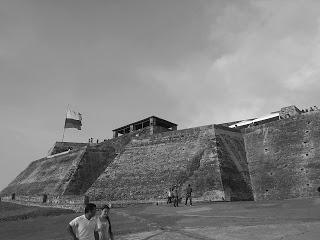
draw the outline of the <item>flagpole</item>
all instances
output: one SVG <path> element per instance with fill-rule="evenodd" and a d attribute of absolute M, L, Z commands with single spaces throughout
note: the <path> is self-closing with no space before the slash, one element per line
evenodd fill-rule
<path fill-rule="evenodd" d="M 65 132 L 65 126 L 64 124 L 63 131 L 62 141 L 63 143 Z M 67 111 L 65 115 L 65 120 L 66 122 L 67 114 L 67 113 L 69 109 L 69 103 L 67 106 Z"/>
<path fill-rule="evenodd" d="M 65 130 L 65 126 L 63 132 L 62 143 L 64 139 Z"/>

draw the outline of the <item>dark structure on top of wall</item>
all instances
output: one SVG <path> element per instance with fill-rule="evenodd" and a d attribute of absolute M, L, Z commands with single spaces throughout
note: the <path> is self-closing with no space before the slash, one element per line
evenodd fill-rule
<path fill-rule="evenodd" d="M 127 125 L 121 127 L 113 130 L 113 136 L 114 138 L 118 137 L 119 134 L 127 134 L 131 132 L 148 128 L 150 132 L 150 134 L 154 134 L 167 131 L 173 131 L 177 130 L 177 124 L 168 121 L 155 116 L 151 116 L 151 117 L 146 118 Z"/>

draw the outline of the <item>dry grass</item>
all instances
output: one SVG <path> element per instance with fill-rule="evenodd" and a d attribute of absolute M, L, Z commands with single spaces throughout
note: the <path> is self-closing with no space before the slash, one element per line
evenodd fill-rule
<path fill-rule="evenodd" d="M 25 206 L 13 203 L 4 202 L 0 202 L 0 222 L 7 221 L 12 221 L 25 219 L 38 217 L 41 216 L 53 216 L 65 214 L 70 214 L 75 212 L 71 210 L 60 209 L 54 208 L 43 208 L 39 207 Z"/>
<path fill-rule="evenodd" d="M 1 202 L 0 205 L 0 225 L 0 239 L 11 240 L 18 240 L 22 239 L 27 240 L 62 240 L 71 239 L 67 232 L 68 223 L 74 218 L 82 214 L 80 213 L 75 213 L 69 210 L 50 208 L 31 207 L 10 203 Z M 133 233 L 144 231 L 154 230 L 155 226 L 150 226 L 149 222 L 145 220 L 131 216 L 126 213 L 128 209 L 122 208 L 124 209 L 111 209 L 111 219 L 113 227 L 113 230 L 116 236 L 124 234 Z M 133 207 L 134 211 L 140 212 L 144 207 L 137 208 Z"/>

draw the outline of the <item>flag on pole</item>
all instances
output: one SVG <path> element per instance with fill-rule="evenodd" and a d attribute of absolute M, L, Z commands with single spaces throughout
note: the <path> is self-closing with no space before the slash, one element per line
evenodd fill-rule
<path fill-rule="evenodd" d="M 66 115 L 65 124 L 64 128 L 75 128 L 79 130 L 81 130 L 82 122 L 81 124 L 82 119 L 82 115 L 80 113 L 73 111 L 72 112 L 69 108 Z"/>

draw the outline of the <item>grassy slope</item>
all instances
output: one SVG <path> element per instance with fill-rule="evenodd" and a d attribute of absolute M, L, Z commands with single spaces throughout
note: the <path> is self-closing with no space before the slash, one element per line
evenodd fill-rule
<path fill-rule="evenodd" d="M 52 216 L 64 214 L 69 214 L 74 212 L 71 210 L 60 209 L 54 208 L 45 208 L 19 205 L 17 204 L 4 202 L 0 202 L 0 222 L 7 221 L 26 219 L 41 216 Z"/>

